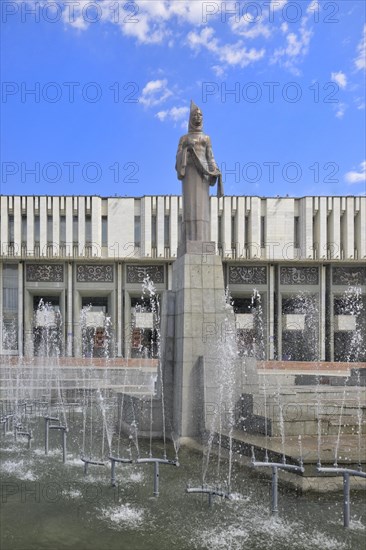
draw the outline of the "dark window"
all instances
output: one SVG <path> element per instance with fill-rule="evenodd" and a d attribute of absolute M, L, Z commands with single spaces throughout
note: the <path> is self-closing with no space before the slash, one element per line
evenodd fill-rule
<path fill-rule="evenodd" d="M 164 220 L 164 245 L 165 247 L 169 247 L 170 243 L 170 219 L 169 215 L 165 215 Z"/>
<path fill-rule="evenodd" d="M 74 244 L 78 244 L 78 216 L 73 216 L 73 242 Z"/>
<path fill-rule="evenodd" d="M 233 216 L 231 218 L 231 247 L 234 248 L 235 248 L 236 244 L 236 218 L 237 217 Z"/>
<path fill-rule="evenodd" d="M 92 240 L 92 236 L 91 223 L 92 225 L 91 217 L 90 215 L 86 215 L 85 222 L 85 240 L 86 244 L 90 244 Z"/>
<path fill-rule="evenodd" d="M 141 245 L 141 216 L 135 216 L 134 219 L 134 243 L 135 247 L 140 247 Z"/>
<path fill-rule="evenodd" d="M 298 216 L 295 216 L 294 219 L 294 248 L 300 248 L 300 221 Z"/>
<path fill-rule="evenodd" d="M 265 218 L 263 215 L 261 218 L 261 248 L 264 248 L 265 246 Z"/>
<path fill-rule="evenodd" d="M 52 216 L 48 215 L 47 218 L 47 240 L 48 244 L 52 244 L 53 242 L 53 220 Z"/>
<path fill-rule="evenodd" d="M 218 219 L 218 246 L 222 246 L 222 216 L 219 216 Z"/>
<path fill-rule="evenodd" d="M 102 216 L 102 246 L 108 246 L 108 220 L 107 216 Z"/>
<path fill-rule="evenodd" d="M 26 215 L 22 215 L 21 224 L 21 238 L 22 244 L 25 244 L 27 240 L 27 219 Z"/>
<path fill-rule="evenodd" d="M 10 244 L 14 244 L 14 218 L 12 215 L 8 217 L 8 239 Z"/>
<path fill-rule="evenodd" d="M 34 220 L 34 237 L 35 243 L 39 244 L 40 238 L 40 219 L 39 215 L 35 215 Z"/>
<path fill-rule="evenodd" d="M 61 217 L 60 215 L 60 244 L 65 244 L 66 242 L 66 216 L 62 215 Z"/>
<path fill-rule="evenodd" d="M 157 245 L 157 220 L 156 215 L 152 215 L 151 230 L 151 241 L 152 247 L 156 247 Z"/>
<path fill-rule="evenodd" d="M 248 247 L 249 245 L 249 216 L 245 216 L 245 247 Z"/>

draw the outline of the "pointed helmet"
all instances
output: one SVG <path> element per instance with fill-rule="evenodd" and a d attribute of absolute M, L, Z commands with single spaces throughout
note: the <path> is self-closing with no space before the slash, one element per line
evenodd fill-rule
<path fill-rule="evenodd" d="M 203 124 L 202 113 L 201 109 L 191 100 L 190 109 L 189 125 L 188 130 L 190 133 L 193 132 L 201 132 L 203 128 Z M 197 112 L 199 112 L 201 116 L 198 120 L 197 118 Z"/>

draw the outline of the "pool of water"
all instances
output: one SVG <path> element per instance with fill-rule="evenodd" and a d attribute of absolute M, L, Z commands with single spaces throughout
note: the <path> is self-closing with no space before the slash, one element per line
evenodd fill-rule
<path fill-rule="evenodd" d="M 293 489 L 279 487 L 279 513 L 276 518 L 270 515 L 270 482 L 252 469 L 233 464 L 232 489 L 236 494 L 234 501 L 215 498 L 212 508 L 208 507 L 207 496 L 185 493 L 186 484 L 200 485 L 202 477 L 202 453 L 182 447 L 179 452 L 180 467 L 160 466 L 160 497 L 153 498 L 153 464 L 116 465 L 118 487 L 110 487 L 110 466 L 100 467 L 90 466 L 89 476 L 83 476 L 83 464 L 80 459 L 80 429 L 71 429 L 68 444 L 68 463 L 63 465 L 59 434 L 50 435 L 50 456 L 44 456 L 43 430 L 44 420 L 39 418 L 33 421 L 34 440 L 32 449 L 27 451 L 25 440 L 15 442 L 12 435 L 1 436 L 1 550 L 145 550 L 243 549 L 306 550 L 362 550 L 366 545 L 366 518 L 364 493 L 356 491 L 351 492 L 351 529 L 343 529 L 342 498 L 341 493 L 324 495 L 303 495 Z M 217 472 L 217 458 L 213 457 L 207 481 L 214 478 L 224 480 L 228 470 L 225 459 Z M 162 441 L 153 441 L 153 454 L 160 457 L 163 453 Z M 141 456 L 148 456 L 149 442 L 141 442 Z M 174 448 L 168 447 L 169 458 L 174 458 Z"/>

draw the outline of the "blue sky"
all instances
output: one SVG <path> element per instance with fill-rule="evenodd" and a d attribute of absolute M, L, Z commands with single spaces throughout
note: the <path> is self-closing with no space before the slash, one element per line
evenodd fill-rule
<path fill-rule="evenodd" d="M 365 3 L 360 0 L 333 1 L 279 0 L 232 2 L 191 0 L 122 2 L 105 0 L 45 1 L 2 1 L 2 149 L 1 194 L 95 194 L 105 196 L 137 196 L 153 194 L 178 194 L 182 191 L 174 169 L 178 138 L 186 132 L 190 98 L 204 110 L 204 131 L 211 136 L 215 158 L 222 170 L 226 194 L 270 196 L 339 195 L 365 195 Z"/>

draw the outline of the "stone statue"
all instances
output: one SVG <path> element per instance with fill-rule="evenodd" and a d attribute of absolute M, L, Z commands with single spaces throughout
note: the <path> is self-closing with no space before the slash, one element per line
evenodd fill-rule
<path fill-rule="evenodd" d="M 209 195 L 209 186 L 213 186 L 218 181 L 217 197 L 223 196 L 223 191 L 221 175 L 213 156 L 210 137 L 203 133 L 203 120 L 202 111 L 191 101 L 188 133 L 180 138 L 176 159 L 176 168 L 178 180 L 182 180 L 183 194 L 183 222 L 182 241 L 201 241 L 206 242 L 210 240 L 210 218 Z"/>

